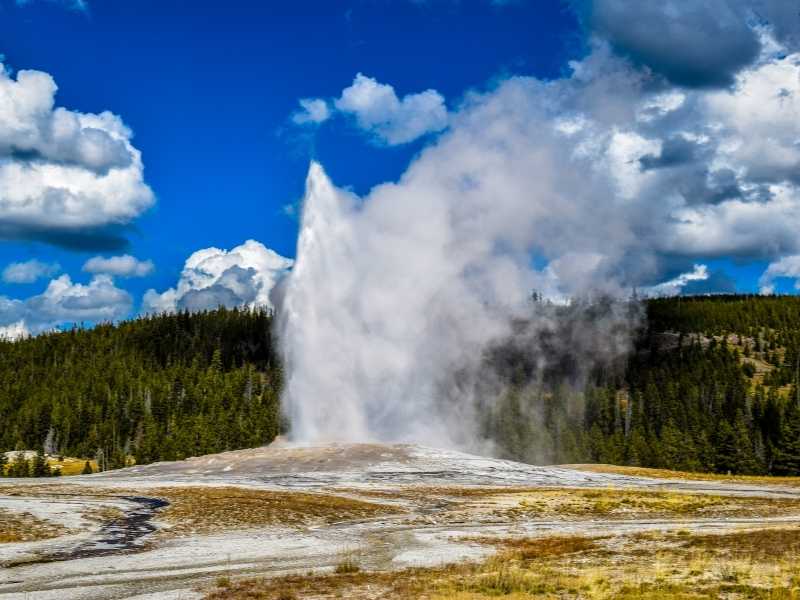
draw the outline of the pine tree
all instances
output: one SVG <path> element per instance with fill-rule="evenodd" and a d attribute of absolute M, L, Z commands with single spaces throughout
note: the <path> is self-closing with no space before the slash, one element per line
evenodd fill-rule
<path fill-rule="evenodd" d="M 29 477 L 31 473 L 29 462 L 26 460 L 24 452 L 18 451 L 9 468 L 9 476 L 18 478 Z"/>
<path fill-rule="evenodd" d="M 791 403 L 784 416 L 780 434 L 780 446 L 774 450 L 773 470 L 776 474 L 783 475 L 800 475 L 800 410 L 795 403 Z"/>
<path fill-rule="evenodd" d="M 50 475 L 50 468 L 44 455 L 42 452 L 37 452 L 31 462 L 31 477 L 46 477 Z"/>

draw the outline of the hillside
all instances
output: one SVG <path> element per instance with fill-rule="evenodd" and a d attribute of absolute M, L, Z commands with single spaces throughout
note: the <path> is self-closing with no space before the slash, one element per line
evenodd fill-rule
<path fill-rule="evenodd" d="M 591 457 L 595 461 L 686 470 L 760 474 L 800 474 L 800 405 L 798 401 L 798 350 L 800 346 L 800 297 L 719 296 L 650 300 L 647 305 L 647 329 L 639 343 L 639 352 L 629 360 L 623 385 L 605 387 L 587 406 L 586 425 L 590 435 Z"/>
<path fill-rule="evenodd" d="M 488 351 L 479 379 L 503 383 L 499 391 L 483 387 L 483 435 L 494 442 L 498 456 L 542 464 L 595 462 L 696 471 L 750 474 L 800 474 L 800 410 L 797 385 L 800 342 L 800 297 L 721 296 L 649 300 L 634 352 L 625 360 L 587 365 L 587 356 L 557 343 L 545 369 L 534 368 L 538 358 L 527 345 L 508 343 Z M 46 335 L 14 343 L 0 342 L 0 451 L 35 448 L 51 454 L 97 459 L 100 468 L 107 469 L 263 445 L 272 441 L 281 429 L 279 403 L 282 375 L 271 330 L 271 316 L 263 311 L 220 310 L 160 316 Z M 555 340 L 575 333 L 557 328 L 546 333 Z M 595 307 L 582 318 L 600 319 Z"/>
<path fill-rule="evenodd" d="M 282 375 L 271 336 L 271 316 L 265 311 L 220 310 L 149 317 L 123 323 L 42 335 L 14 343 L 0 342 L 0 450 L 41 449 L 50 454 L 97 458 L 101 468 L 116 468 L 131 462 L 146 463 L 269 443 L 278 433 L 278 398 Z"/>

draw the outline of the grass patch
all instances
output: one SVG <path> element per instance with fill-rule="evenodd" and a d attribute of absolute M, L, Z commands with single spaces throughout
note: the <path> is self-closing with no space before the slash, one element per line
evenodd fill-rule
<path fill-rule="evenodd" d="M 508 493 L 492 497 L 489 508 L 493 508 L 497 515 L 509 518 L 597 518 L 620 520 L 656 517 L 664 518 L 745 516 L 753 517 L 800 513 L 800 500 L 792 498 L 771 498 L 713 495 L 709 494 L 627 489 L 581 489 L 557 488 L 540 490 L 530 493 Z"/>
<path fill-rule="evenodd" d="M 800 477 L 777 476 L 738 475 L 676 471 L 665 469 L 613 465 L 605 464 L 570 464 L 563 467 L 577 470 L 600 473 L 616 474 L 629 476 L 662 479 L 671 479 L 701 481 L 719 481 L 768 485 L 777 485 L 795 487 L 800 487 Z"/>
<path fill-rule="evenodd" d="M 66 534 L 68 530 L 61 525 L 39 519 L 28 513 L 21 513 L 0 509 L 0 543 L 14 543 L 35 541 L 54 538 Z"/>
<path fill-rule="evenodd" d="M 339 574 L 349 574 L 358 573 L 361 569 L 354 555 L 348 552 L 335 566 L 334 569 L 334 573 Z"/>
<path fill-rule="evenodd" d="M 71 457 L 63 457 L 59 458 L 50 457 L 47 461 L 51 469 L 60 469 L 62 476 L 69 476 L 82 474 L 85 465 L 86 459 L 83 459 Z M 89 461 L 94 473 L 98 471 L 98 466 L 96 460 L 91 460 Z"/>
<path fill-rule="evenodd" d="M 527 561 L 545 558 L 556 557 L 588 551 L 597 551 L 601 548 L 595 539 L 579 536 L 555 536 L 553 537 L 531 538 L 471 538 L 470 541 L 498 546 L 504 552 L 501 556 L 505 559 L 514 559 Z"/>
<path fill-rule="evenodd" d="M 411 569 L 394 572 L 365 572 L 241 580 L 224 589 L 207 590 L 208 600 L 281 600 L 285 597 L 366 600 L 389 598 L 396 600 L 518 600 L 534 598 L 605 600 L 746 600 L 800 600 L 800 557 L 796 545 L 800 529 L 790 529 L 701 536 L 687 532 L 589 538 L 558 536 L 535 539 L 476 539 L 498 546 L 498 554 L 478 564 L 459 564 L 427 569 Z M 769 548 L 763 552 L 751 553 L 752 548 Z"/>
<path fill-rule="evenodd" d="M 148 495 L 162 497 L 171 503 L 160 513 L 159 518 L 167 522 L 171 527 L 163 533 L 170 535 L 195 534 L 263 526 L 286 526 L 295 527 L 367 519 L 399 512 L 396 507 L 333 495 L 298 492 L 270 491 L 230 487 L 179 487 L 148 490 Z"/>
<path fill-rule="evenodd" d="M 684 537 L 683 546 L 690 549 L 696 549 L 721 555 L 737 558 L 756 558 L 766 560 L 775 560 L 787 555 L 795 554 L 800 555 L 800 529 L 796 528 L 786 529 L 779 529 L 775 528 L 731 533 L 694 535 Z"/>

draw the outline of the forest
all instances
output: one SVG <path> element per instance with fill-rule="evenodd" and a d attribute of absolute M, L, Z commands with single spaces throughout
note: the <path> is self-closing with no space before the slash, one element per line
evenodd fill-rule
<path fill-rule="evenodd" d="M 271 315 L 265 310 L 218 309 L 214 311 L 145 317 L 115 325 L 105 324 L 90 328 L 47 334 L 15 342 L 0 342 L 0 450 L 39 450 L 48 454 L 93 458 L 101 470 L 161 460 L 171 460 L 268 443 L 279 433 L 279 398 L 282 374 L 271 332 Z"/>
<path fill-rule="evenodd" d="M 494 402 L 496 408 L 487 421 L 487 436 L 495 440 L 502 456 L 547 464 L 593 462 L 694 471 L 740 474 L 800 475 L 800 298 L 793 296 L 754 296 L 732 295 L 664 298 L 645 301 L 633 348 L 622 363 L 595 361 L 583 377 L 562 369 L 563 359 L 539 369 L 531 369 L 524 346 L 505 353 L 501 371 L 512 373 L 508 385 Z M 556 323 L 575 321 L 564 314 L 570 307 L 553 307 Z M 487 367 L 497 372 L 497 365 L 489 363 Z"/>
<path fill-rule="evenodd" d="M 800 475 L 800 298 L 793 296 L 738 296 L 660 298 L 619 304 L 553 305 L 536 298 L 534 310 L 540 318 L 519 321 L 514 339 L 496 344 L 485 353 L 473 396 L 481 398 L 481 435 L 492 441 L 497 455 L 537 463 L 598 462 L 718 473 Z M 100 470 L 269 444 L 286 426 L 280 415 L 281 367 L 268 310 L 219 309 L 212 311 L 153 316 L 0 343 L 0 451 L 26 450 L 95 460 Z M 628 334 L 634 336 L 630 350 L 598 361 L 599 345 Z M 5 474 L 24 473 L 23 467 L 9 464 Z M 38 460 L 26 472 L 43 474 Z"/>

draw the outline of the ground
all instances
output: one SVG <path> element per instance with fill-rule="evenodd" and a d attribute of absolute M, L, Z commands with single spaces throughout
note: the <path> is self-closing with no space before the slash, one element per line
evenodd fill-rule
<path fill-rule="evenodd" d="M 599 466 L 539 467 L 416 446 L 359 444 L 300 448 L 275 446 L 54 480 L 6 480 L 0 487 L 0 599 L 259 598 L 274 600 L 317 598 L 481 599 L 486 598 L 800 598 L 800 487 L 794 479 L 733 479 Z"/>

